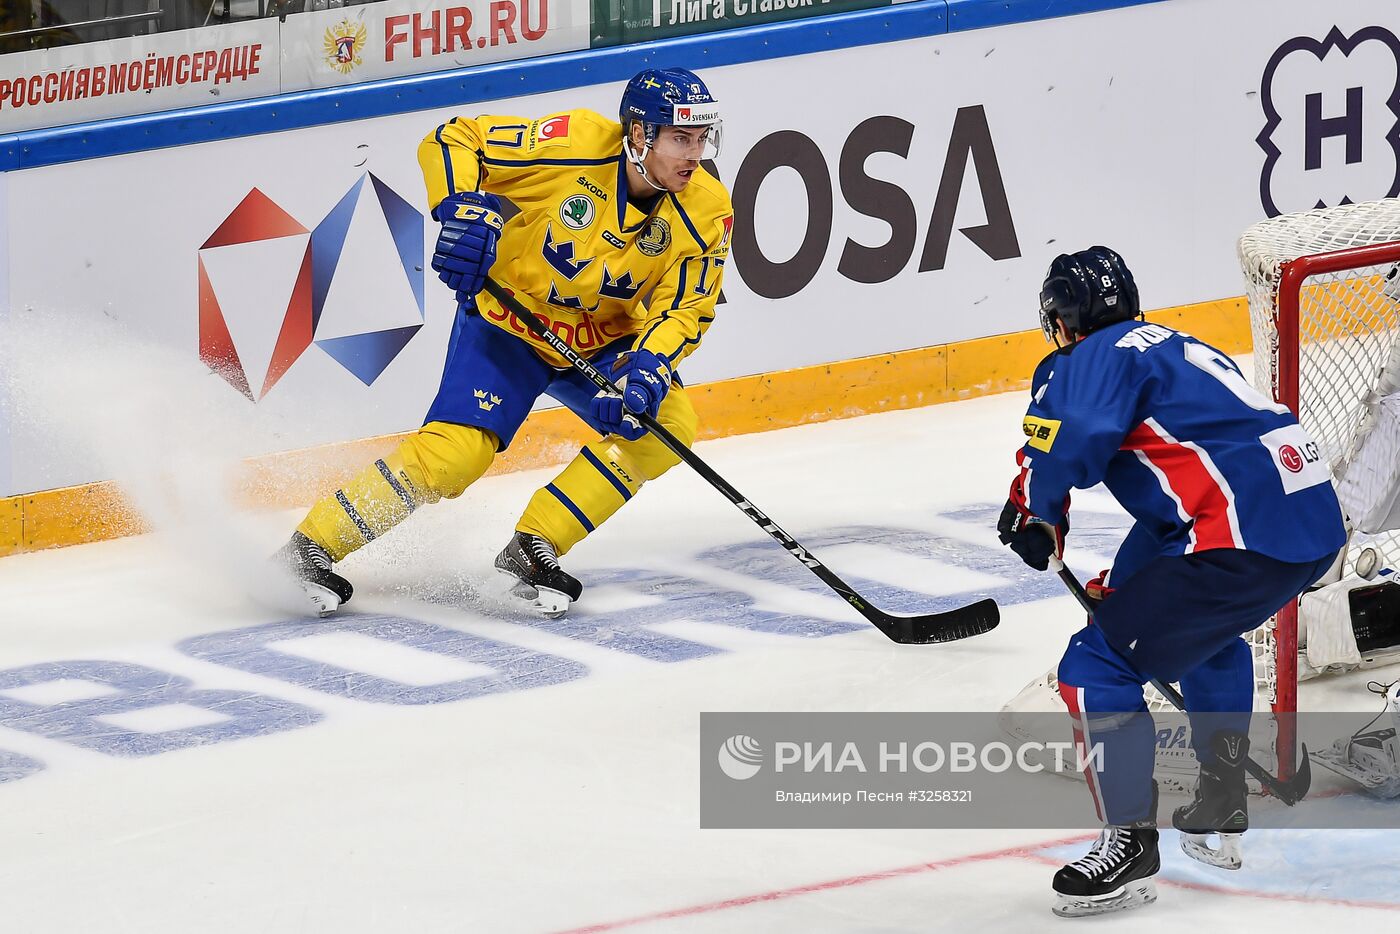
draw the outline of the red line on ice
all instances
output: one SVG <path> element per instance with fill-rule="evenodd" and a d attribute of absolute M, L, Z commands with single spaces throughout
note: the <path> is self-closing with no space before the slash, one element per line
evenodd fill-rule
<path fill-rule="evenodd" d="M 1064 860 L 1043 855 L 1044 850 L 1094 839 L 1094 834 L 1083 834 L 1039 843 L 972 854 L 881 871 L 735 897 L 728 899 L 657 912 L 560 931 L 556 934 L 599 934 L 647 923 L 697 915 L 904 877 L 977 863 L 1002 859 L 1019 859 L 1059 866 Z M 1345 907 L 1400 911 L 1400 904 L 1310 895 L 1298 895 L 1228 887 L 1159 877 L 1157 881 L 1170 887 L 1216 894 L 1292 902 L 1316 903 Z"/>
<path fill-rule="evenodd" d="M 702 914 L 760 903 L 775 901 L 813 893 L 850 887 L 987 861 L 1009 858 L 1033 858 L 1036 851 L 1094 839 L 1094 834 L 1082 835 L 923 863 L 882 871 L 736 897 L 719 901 L 679 908 L 571 929 L 557 934 L 597 934 L 646 923 Z"/>
<path fill-rule="evenodd" d="M 1323 896 L 1294 894 L 1253 889 L 1236 888 L 1205 883 L 1167 878 L 1158 875 L 1155 881 L 1164 885 L 1189 890 L 1270 900 L 1332 905 L 1342 907 L 1365 908 L 1400 912 L 1400 904 L 1392 902 L 1378 902 L 1355 899 L 1347 899 Z M 1055 866 L 1063 865 L 1063 860 L 1036 853 L 1017 854 L 1022 858 Z"/>

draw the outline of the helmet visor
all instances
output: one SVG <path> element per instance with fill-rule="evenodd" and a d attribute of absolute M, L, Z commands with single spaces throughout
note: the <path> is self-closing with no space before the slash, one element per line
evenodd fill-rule
<path fill-rule="evenodd" d="M 663 158 L 699 161 L 713 159 L 719 155 L 723 124 L 717 119 L 712 123 L 705 125 L 683 126 L 666 126 L 658 127 L 650 148 Z"/>

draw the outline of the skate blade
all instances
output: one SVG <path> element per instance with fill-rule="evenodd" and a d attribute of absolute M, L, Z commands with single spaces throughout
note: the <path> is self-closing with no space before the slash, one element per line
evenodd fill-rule
<path fill-rule="evenodd" d="M 1361 785 L 1363 791 L 1376 797 L 1388 799 L 1400 797 L 1400 777 L 1391 769 L 1384 770 L 1370 766 L 1377 764 L 1353 759 L 1348 752 L 1349 740 L 1338 740 L 1334 748 L 1311 753 L 1312 759 L 1327 768 Z"/>
<path fill-rule="evenodd" d="M 1128 883 L 1105 895 L 1099 896 L 1072 896 L 1060 894 L 1052 910 L 1056 916 L 1067 918 L 1085 917 L 1139 908 L 1157 901 L 1157 893 L 1154 880 L 1149 878 Z"/>
<path fill-rule="evenodd" d="M 1229 870 L 1239 870 L 1242 866 L 1242 833 L 1225 833 L 1214 835 L 1219 837 L 1219 846 L 1212 848 L 1210 844 L 1211 834 L 1195 834 L 1182 831 L 1180 837 L 1180 844 L 1184 853 L 1194 859 L 1214 867 Z"/>
<path fill-rule="evenodd" d="M 508 571 L 498 568 L 496 572 L 509 582 L 505 589 L 505 594 L 527 605 L 529 609 L 548 619 L 559 619 L 566 614 L 571 604 L 569 597 L 564 593 L 550 588 L 536 587 L 527 583 Z"/>
<path fill-rule="evenodd" d="M 332 590 L 312 582 L 303 580 L 298 582 L 316 615 L 323 618 L 333 614 L 341 605 L 340 599 Z"/>

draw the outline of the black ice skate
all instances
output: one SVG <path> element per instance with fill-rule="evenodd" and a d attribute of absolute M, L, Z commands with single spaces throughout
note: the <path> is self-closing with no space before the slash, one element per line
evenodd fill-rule
<path fill-rule="evenodd" d="M 274 560 L 290 570 L 311 602 L 313 609 L 321 616 L 327 616 L 349 601 L 354 590 L 348 581 L 331 570 L 333 562 L 324 548 L 299 532 L 294 532 L 290 539 L 274 556 Z"/>
<path fill-rule="evenodd" d="M 1174 811 L 1173 824 L 1181 833 L 1181 847 L 1188 856 L 1218 868 L 1236 870 L 1242 867 L 1242 834 L 1248 827 L 1247 793 L 1244 763 L 1250 747 L 1248 736 L 1238 731 L 1221 730 L 1212 737 L 1211 748 L 1216 757 L 1215 762 L 1201 765 L 1194 800 Z M 1219 834 L 1219 846 L 1213 849 L 1209 844 L 1209 836 Z"/>
<path fill-rule="evenodd" d="M 581 596 L 582 584 L 562 569 L 554 546 L 544 538 L 517 532 L 493 564 L 502 575 L 512 580 L 510 594 L 524 601 L 543 616 L 553 619 L 564 615 L 571 604 Z"/>
<path fill-rule="evenodd" d="M 1159 871 L 1158 830 L 1154 827 L 1127 827 L 1110 825 L 1105 827 L 1089 854 L 1059 869 L 1052 882 L 1058 899 L 1052 910 L 1057 916 L 1071 918 L 1095 915 L 1141 907 L 1156 901 L 1157 894 L 1153 876 Z"/>

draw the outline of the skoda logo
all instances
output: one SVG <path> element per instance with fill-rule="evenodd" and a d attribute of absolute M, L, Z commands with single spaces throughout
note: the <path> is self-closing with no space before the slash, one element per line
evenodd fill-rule
<path fill-rule="evenodd" d="M 560 217 L 563 223 L 568 227 L 575 230 L 582 230 L 591 224 L 595 215 L 595 208 L 592 199 L 584 195 L 575 195 L 564 201 L 560 208 Z"/>

